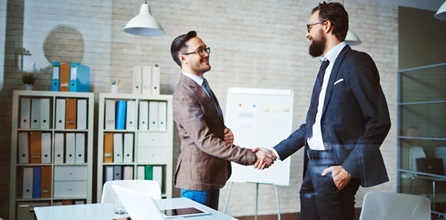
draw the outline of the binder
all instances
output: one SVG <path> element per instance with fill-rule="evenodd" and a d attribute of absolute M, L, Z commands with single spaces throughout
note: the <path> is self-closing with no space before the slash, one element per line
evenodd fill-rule
<path fill-rule="evenodd" d="M 77 128 L 78 130 L 82 130 L 87 129 L 87 119 L 88 121 L 87 114 L 87 99 L 77 99 Z"/>
<path fill-rule="evenodd" d="M 126 123 L 125 119 L 126 113 L 126 109 L 127 101 L 125 100 L 118 100 L 116 103 L 116 108 L 115 115 L 116 113 L 115 122 L 115 129 L 121 130 L 125 129 L 125 125 Z"/>
<path fill-rule="evenodd" d="M 151 165 L 145 165 L 144 168 L 144 179 L 147 180 L 153 180 L 153 166 Z"/>
<path fill-rule="evenodd" d="M 64 129 L 65 127 L 65 118 L 66 100 L 64 99 L 56 99 L 56 108 L 55 125 L 56 129 Z"/>
<path fill-rule="evenodd" d="M 33 194 L 33 171 L 34 173 L 33 167 L 24 167 L 23 170 L 23 181 L 22 196 L 25 200 L 26 199 L 32 198 Z"/>
<path fill-rule="evenodd" d="M 113 136 L 113 162 L 116 163 L 122 163 L 123 161 L 123 135 L 120 133 L 114 133 Z"/>
<path fill-rule="evenodd" d="M 50 99 L 48 98 L 41 98 L 40 101 L 40 128 L 43 129 L 49 129 L 50 127 Z"/>
<path fill-rule="evenodd" d="M 42 149 L 41 136 L 41 132 L 31 132 L 30 135 L 30 161 L 31 163 L 40 164 L 42 161 L 41 155 Z"/>
<path fill-rule="evenodd" d="M 158 103 L 158 130 L 162 131 L 166 131 L 167 129 L 167 102 L 161 101 L 159 102 Z"/>
<path fill-rule="evenodd" d="M 55 133 L 54 142 L 54 151 L 55 156 L 54 160 L 55 164 L 63 164 L 64 162 L 64 134 L 62 133 Z"/>
<path fill-rule="evenodd" d="M 60 66 L 60 62 L 53 62 L 52 65 L 52 91 L 59 91 L 59 82 Z"/>
<path fill-rule="evenodd" d="M 143 66 L 142 69 L 142 80 L 141 78 L 142 84 L 142 91 L 141 91 L 143 95 L 151 95 L 152 85 L 151 87 L 152 74 L 152 70 L 151 66 Z"/>
<path fill-rule="evenodd" d="M 69 91 L 72 92 L 89 92 L 90 90 L 90 67 L 88 66 L 77 63 L 70 63 L 70 82 Z"/>
<path fill-rule="evenodd" d="M 42 133 L 41 136 L 41 158 L 42 156 L 41 163 L 44 164 L 50 164 L 51 162 L 51 133 Z"/>
<path fill-rule="evenodd" d="M 127 101 L 126 118 L 126 130 L 135 130 L 136 122 L 136 102 L 133 100 L 129 100 Z"/>
<path fill-rule="evenodd" d="M 104 149 L 103 162 L 106 163 L 112 163 L 113 161 L 113 133 L 104 133 Z"/>
<path fill-rule="evenodd" d="M 133 167 L 131 166 L 124 166 L 123 169 L 123 180 L 132 180 L 133 178 Z"/>
<path fill-rule="evenodd" d="M 141 89 L 142 83 L 142 67 L 140 66 L 134 66 L 133 69 L 133 94 L 142 94 L 142 87 Z"/>
<path fill-rule="evenodd" d="M 162 189 L 163 183 L 163 167 L 161 166 L 153 166 L 153 180 L 154 180 L 158 181 Z"/>
<path fill-rule="evenodd" d="M 47 166 L 43 166 L 45 167 L 41 167 L 41 198 L 51 198 L 51 185 L 52 181 L 51 176 L 51 167 Z"/>
<path fill-rule="evenodd" d="M 152 131 L 157 131 L 158 129 L 159 122 L 158 121 L 158 113 L 159 109 L 158 105 L 158 101 L 149 101 L 149 130 Z"/>
<path fill-rule="evenodd" d="M 65 128 L 68 129 L 76 129 L 76 111 L 77 99 L 75 98 L 66 98 L 66 102 L 65 117 Z"/>
<path fill-rule="evenodd" d="M 105 129 L 107 130 L 111 130 L 115 129 L 115 101 L 113 100 L 105 100 Z"/>
<path fill-rule="evenodd" d="M 123 153 L 123 157 L 124 163 L 132 163 L 133 161 L 133 150 L 134 146 L 133 133 L 125 133 L 124 136 L 124 142 Z"/>
<path fill-rule="evenodd" d="M 145 174 L 144 176 L 145 171 L 145 167 L 143 166 L 138 166 L 137 169 L 137 174 L 136 178 L 139 180 L 145 180 Z"/>
<path fill-rule="evenodd" d="M 122 167 L 120 166 L 113 166 L 113 180 L 122 180 Z"/>
<path fill-rule="evenodd" d="M 70 64 L 68 63 L 60 63 L 59 81 L 59 91 L 67 92 L 69 91 L 70 75 Z"/>
<path fill-rule="evenodd" d="M 79 164 L 85 163 L 85 134 L 83 133 L 76 133 L 75 138 L 75 152 L 76 156 L 75 159 L 75 163 Z"/>
<path fill-rule="evenodd" d="M 23 133 L 18 133 L 18 160 L 20 164 L 24 164 L 29 163 L 29 141 L 28 137 L 29 137 L 28 133 L 21 132 Z"/>
<path fill-rule="evenodd" d="M 31 111 L 31 99 L 29 98 L 21 98 L 20 103 L 20 128 L 30 129 Z"/>
<path fill-rule="evenodd" d="M 32 198 L 40 198 L 41 196 L 41 167 L 33 167 L 33 183 Z"/>
<path fill-rule="evenodd" d="M 65 154 L 65 163 L 70 164 L 76 163 L 75 162 L 75 133 L 66 133 L 66 137 Z"/>
<path fill-rule="evenodd" d="M 148 130 L 148 101 L 140 101 L 139 104 L 139 130 Z"/>
<path fill-rule="evenodd" d="M 41 122 L 40 115 L 40 98 L 33 98 L 31 101 L 31 128 L 34 129 L 39 129 L 40 127 L 40 120 Z"/>
<path fill-rule="evenodd" d="M 105 166 L 104 179 L 104 183 L 108 181 L 112 181 L 113 179 L 113 166 Z"/>
<path fill-rule="evenodd" d="M 159 95 L 160 93 L 160 66 L 159 68 L 158 64 L 155 64 L 152 69 L 151 90 L 151 95 Z"/>

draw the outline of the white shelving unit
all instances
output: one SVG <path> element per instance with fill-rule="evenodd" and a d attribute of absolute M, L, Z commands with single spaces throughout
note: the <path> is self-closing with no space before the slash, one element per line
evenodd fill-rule
<path fill-rule="evenodd" d="M 11 165 L 10 188 L 10 219 L 16 219 L 21 220 L 34 219 L 33 207 L 38 206 L 60 205 L 65 204 L 83 204 L 92 202 L 92 190 L 93 152 L 92 144 L 94 139 L 93 134 L 94 128 L 93 124 L 94 114 L 94 93 L 90 93 L 39 91 L 18 91 L 13 91 L 13 100 L 11 140 Z"/>
<path fill-rule="evenodd" d="M 99 96 L 98 141 L 97 182 L 97 199 L 99 203 L 102 196 L 102 189 L 103 185 L 106 181 L 119 179 L 152 179 L 157 180 L 161 183 L 162 195 L 165 198 L 172 198 L 173 134 L 172 103 L 172 95 L 144 95 L 100 93 Z"/>

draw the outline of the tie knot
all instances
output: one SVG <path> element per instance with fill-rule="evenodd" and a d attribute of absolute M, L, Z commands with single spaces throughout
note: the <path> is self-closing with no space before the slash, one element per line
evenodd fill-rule
<path fill-rule="evenodd" d="M 328 58 L 327 60 L 322 61 L 320 69 L 325 71 L 325 70 L 328 66 L 330 62 L 329 62 Z"/>

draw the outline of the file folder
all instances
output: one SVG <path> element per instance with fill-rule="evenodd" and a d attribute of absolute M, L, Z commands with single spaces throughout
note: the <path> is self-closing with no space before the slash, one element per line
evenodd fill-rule
<path fill-rule="evenodd" d="M 70 77 L 70 64 L 68 63 L 60 63 L 59 83 L 59 91 L 63 92 L 67 92 L 69 91 Z"/>
<path fill-rule="evenodd" d="M 104 133 L 104 149 L 103 162 L 106 163 L 112 163 L 113 161 L 113 133 Z"/>
<path fill-rule="evenodd" d="M 60 66 L 60 62 L 53 62 L 52 65 L 52 91 L 59 91 L 59 82 Z"/>
<path fill-rule="evenodd" d="M 42 159 L 41 163 L 44 164 L 50 164 L 51 162 L 51 133 L 42 133 L 41 136 L 41 155 Z"/>
<path fill-rule="evenodd" d="M 23 170 L 23 183 L 22 196 L 24 199 L 28 199 L 32 198 L 33 194 L 33 167 L 24 167 Z"/>
<path fill-rule="evenodd" d="M 69 91 L 74 92 L 89 92 L 90 90 L 90 67 L 88 66 L 77 63 L 70 63 L 70 82 Z"/>
<path fill-rule="evenodd" d="M 152 85 L 151 87 L 152 74 L 152 70 L 151 66 L 143 66 L 142 69 L 142 94 L 145 95 L 151 95 Z"/>
<path fill-rule="evenodd" d="M 142 75 L 142 67 L 140 66 L 134 66 L 133 69 L 133 94 L 142 94 Z"/>
<path fill-rule="evenodd" d="M 120 166 L 113 166 L 113 180 L 122 180 L 122 167 Z"/>
<path fill-rule="evenodd" d="M 123 135 L 120 133 L 114 133 L 113 136 L 113 162 L 116 163 L 122 163 L 123 161 Z"/>
<path fill-rule="evenodd" d="M 133 100 L 129 100 L 127 101 L 126 118 L 126 130 L 135 130 L 136 124 L 136 102 Z"/>
<path fill-rule="evenodd" d="M 144 171 L 144 179 L 147 180 L 153 180 L 153 166 L 151 165 L 145 165 L 144 168 L 145 168 Z"/>
<path fill-rule="evenodd" d="M 41 122 L 40 115 L 41 115 L 40 112 L 41 107 L 40 106 L 40 98 L 33 98 L 31 101 L 31 128 L 34 129 L 39 129 L 40 127 L 40 120 Z"/>
<path fill-rule="evenodd" d="M 29 137 L 28 133 L 20 132 L 22 133 L 18 133 L 18 160 L 20 164 L 24 164 L 29 163 L 29 141 L 28 137 Z"/>
<path fill-rule="evenodd" d="M 143 166 L 138 166 L 137 169 L 137 177 L 135 177 L 139 180 L 145 180 L 145 173 L 144 175 L 145 171 L 145 167 Z"/>
<path fill-rule="evenodd" d="M 63 164 L 64 162 L 64 134 L 62 133 L 55 133 L 54 142 L 54 151 L 55 156 L 54 160 L 55 164 Z"/>
<path fill-rule="evenodd" d="M 49 129 L 51 121 L 50 120 L 50 111 L 51 113 L 50 106 L 50 99 L 48 98 L 41 98 L 40 101 L 40 128 L 43 129 Z"/>
<path fill-rule="evenodd" d="M 162 101 L 158 103 L 158 130 L 162 131 L 166 131 L 167 129 L 167 102 Z"/>
<path fill-rule="evenodd" d="M 123 153 L 124 158 L 124 162 L 127 163 L 132 163 L 133 161 L 133 148 L 134 144 L 133 134 L 131 133 L 125 133 L 124 136 L 124 150 L 123 148 L 124 154 Z"/>
<path fill-rule="evenodd" d="M 131 166 L 124 166 L 123 169 L 123 180 L 132 180 L 133 178 L 133 167 Z"/>
<path fill-rule="evenodd" d="M 71 164 L 75 163 L 75 133 L 66 133 L 66 137 L 65 154 L 65 161 L 67 164 Z"/>
<path fill-rule="evenodd" d="M 56 129 L 64 129 L 65 127 L 65 118 L 66 100 L 64 99 L 56 99 L 56 108 L 55 125 Z"/>
<path fill-rule="evenodd" d="M 127 101 L 125 100 L 118 100 L 116 103 L 116 110 L 115 125 L 115 129 L 120 130 L 126 129 L 125 128 L 126 121 L 125 119 L 126 113 L 126 109 Z"/>
<path fill-rule="evenodd" d="M 152 77 L 151 84 L 152 88 L 151 91 L 151 95 L 159 95 L 160 93 L 160 66 L 159 68 L 158 64 L 155 64 L 152 69 Z"/>
<path fill-rule="evenodd" d="M 113 166 L 105 166 L 104 179 L 104 183 L 108 181 L 112 181 L 113 179 Z"/>
<path fill-rule="evenodd" d="M 20 128 L 28 129 L 30 128 L 31 112 L 31 99 L 29 98 L 21 98 L 20 103 Z"/>
<path fill-rule="evenodd" d="M 85 134 L 83 133 L 76 133 L 75 138 L 75 153 L 76 155 L 75 159 L 75 163 L 80 164 L 85 163 Z"/>
<path fill-rule="evenodd" d="M 30 135 L 30 162 L 36 164 L 40 164 L 42 161 L 41 154 L 42 150 L 41 139 L 41 132 L 31 132 Z"/>
<path fill-rule="evenodd" d="M 159 109 L 158 105 L 158 101 L 150 101 L 149 104 L 149 130 L 152 131 L 157 131 L 158 129 L 159 122 L 158 121 L 158 113 Z"/>
<path fill-rule="evenodd" d="M 39 198 L 41 197 L 40 193 L 41 195 L 41 167 L 33 167 L 33 189 L 32 198 Z"/>
<path fill-rule="evenodd" d="M 148 105 L 148 101 L 140 101 L 139 104 L 139 130 L 148 130 L 148 110 L 149 112 Z"/>
<path fill-rule="evenodd" d="M 163 167 L 161 166 L 153 166 L 153 180 L 158 181 L 160 185 L 161 189 L 163 185 Z"/>
<path fill-rule="evenodd" d="M 68 129 L 76 129 L 76 111 L 77 99 L 75 98 L 66 98 L 65 124 L 65 128 Z"/>
<path fill-rule="evenodd" d="M 51 198 L 51 185 L 52 181 L 51 176 L 51 167 L 47 166 L 43 166 L 45 167 L 41 167 L 41 198 Z"/>
<path fill-rule="evenodd" d="M 83 130 L 87 129 L 87 119 L 88 121 L 87 114 L 87 99 L 77 99 L 77 129 L 79 130 Z"/>
<path fill-rule="evenodd" d="M 111 130 L 115 129 L 115 100 L 107 100 L 109 99 L 105 100 L 105 129 L 107 130 Z"/>

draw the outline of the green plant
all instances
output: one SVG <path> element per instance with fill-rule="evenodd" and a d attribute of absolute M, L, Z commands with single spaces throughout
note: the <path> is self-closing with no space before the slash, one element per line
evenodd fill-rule
<path fill-rule="evenodd" d="M 22 76 L 22 80 L 24 84 L 34 84 L 34 83 L 37 78 L 35 75 L 36 74 L 30 73 L 23 73 Z"/>

